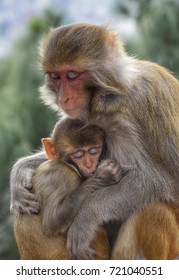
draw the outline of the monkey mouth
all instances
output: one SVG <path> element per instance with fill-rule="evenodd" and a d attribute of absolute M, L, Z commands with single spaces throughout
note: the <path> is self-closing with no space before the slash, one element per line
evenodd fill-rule
<path fill-rule="evenodd" d="M 64 106 L 60 104 L 59 107 L 60 105 L 60 107 L 66 115 L 73 119 L 78 119 L 76 118 L 80 119 L 87 120 L 89 115 L 89 110 L 88 106 L 76 106 L 72 108 L 73 107 L 70 107 Z"/>
<path fill-rule="evenodd" d="M 86 178 L 94 176 L 95 172 L 96 171 L 90 172 L 83 172 L 85 171 L 81 172 L 83 177 Z"/>
<path fill-rule="evenodd" d="M 76 108 L 68 108 L 61 106 L 60 106 L 63 111 L 64 111 L 66 115 L 70 117 L 75 119 L 76 118 L 79 116 L 80 116 L 80 112 L 79 108 L 74 107 Z"/>
<path fill-rule="evenodd" d="M 85 175 L 86 177 L 90 177 L 94 176 L 94 172 L 89 172 L 91 173 L 86 173 Z"/>

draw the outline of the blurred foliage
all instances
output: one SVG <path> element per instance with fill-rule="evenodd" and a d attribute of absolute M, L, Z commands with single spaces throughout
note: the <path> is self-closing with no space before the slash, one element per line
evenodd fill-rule
<path fill-rule="evenodd" d="M 178 34 L 179 28 L 179 0 L 130 0 L 126 1 L 118 2 L 118 8 L 119 12 L 127 16 L 131 16 L 135 18 L 137 23 L 138 32 L 135 36 L 137 37 L 132 39 L 128 44 L 128 49 L 133 53 L 139 54 L 140 58 L 151 60 L 158 63 L 166 67 L 179 76 L 179 38 Z"/>
<path fill-rule="evenodd" d="M 14 161 L 20 157 L 34 151 L 40 147 L 40 139 L 49 135 L 57 119 L 56 115 L 46 108 L 39 100 L 38 89 L 43 83 L 43 76 L 38 69 L 38 52 L 37 50 L 38 42 L 43 33 L 47 31 L 51 27 L 59 26 L 62 21 L 62 17 L 47 9 L 42 16 L 33 18 L 29 23 L 26 34 L 17 41 L 14 45 L 11 55 L 0 63 L 0 82 L 1 86 L 0 121 L 0 170 L 1 174 L 0 179 L 0 190 L 1 194 L 0 201 L 1 208 L 0 219 L 0 259 L 13 259 L 18 257 L 16 246 L 13 235 L 12 222 L 12 218 L 9 214 L 9 192 L 8 188 L 9 182 L 9 173 Z"/>

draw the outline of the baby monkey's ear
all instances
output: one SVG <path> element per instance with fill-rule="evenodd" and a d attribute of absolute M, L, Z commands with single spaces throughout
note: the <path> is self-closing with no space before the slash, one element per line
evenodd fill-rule
<path fill-rule="evenodd" d="M 48 158 L 48 159 L 53 160 L 57 159 L 58 157 L 57 151 L 56 150 L 54 142 L 51 138 L 42 138 L 41 141 L 44 149 Z"/>

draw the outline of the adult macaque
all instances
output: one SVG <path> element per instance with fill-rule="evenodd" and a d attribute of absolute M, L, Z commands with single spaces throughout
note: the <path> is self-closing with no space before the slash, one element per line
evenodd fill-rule
<path fill-rule="evenodd" d="M 104 160 L 98 165 L 105 152 L 105 143 L 104 132 L 96 125 L 92 125 L 84 126 L 84 122 L 67 119 L 57 123 L 52 134 L 52 138 L 43 138 L 42 140 L 47 156 L 50 160 L 43 163 L 38 167 L 33 178 L 33 188 L 41 207 L 41 211 L 40 215 L 27 216 L 23 215 L 15 219 L 14 228 L 15 235 L 19 250 L 22 259 L 69 259 L 69 255 L 66 246 L 66 238 L 62 228 L 68 228 L 76 213 L 71 209 L 65 207 L 74 197 L 74 193 L 75 189 L 83 187 L 86 191 L 86 196 L 98 189 L 118 182 L 122 174 L 122 169 L 115 164 L 108 160 Z M 102 229 L 97 231 L 96 236 L 91 249 L 94 253 L 95 259 L 109 259 L 110 255 L 110 246 L 105 231 Z M 83 191 L 83 196 L 80 197 L 80 201 L 76 200 L 79 206 L 85 197 Z M 58 230 L 58 223 L 61 230 Z M 63 172 L 60 171 L 63 166 Z M 33 227 L 33 231 L 29 230 Z M 94 181 L 96 185 L 93 185 Z"/>
<path fill-rule="evenodd" d="M 53 109 L 74 119 L 82 119 L 87 122 L 97 123 L 105 132 L 109 158 L 118 162 L 119 166 L 130 166 L 130 171 L 125 174 L 118 184 L 100 189 L 86 197 L 82 203 L 79 211 L 69 229 L 67 235 L 67 245 L 70 252 L 76 259 L 88 255 L 91 242 L 94 238 L 95 232 L 100 226 L 111 222 L 122 223 L 126 220 L 137 210 L 141 209 L 150 202 L 156 202 L 163 201 L 169 204 L 178 203 L 179 199 L 179 82 L 165 69 L 153 63 L 138 60 L 127 55 L 122 44 L 115 33 L 102 26 L 86 24 L 73 24 L 53 29 L 42 39 L 40 52 L 41 56 L 41 67 L 45 74 L 46 80 L 45 84 L 41 89 L 41 96 L 45 103 Z M 38 211 L 38 204 L 29 192 L 33 170 L 46 158 L 42 153 L 18 160 L 11 173 L 11 209 L 15 212 L 21 212 L 30 213 Z M 82 188 L 81 193 L 77 191 L 76 198 L 84 192 Z M 74 212 L 76 206 L 75 201 L 72 201 Z"/>

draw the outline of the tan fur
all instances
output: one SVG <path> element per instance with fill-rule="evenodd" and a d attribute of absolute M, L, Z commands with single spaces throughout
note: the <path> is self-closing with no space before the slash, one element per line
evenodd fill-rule
<path fill-rule="evenodd" d="M 15 217 L 14 224 L 14 232 L 20 256 L 21 259 L 26 260 L 60 260 L 68 259 L 68 256 L 66 248 L 66 238 L 62 235 L 54 237 L 49 237 L 43 233 L 41 223 L 41 215 L 40 214 L 36 215 L 22 215 L 19 217 Z"/>
<path fill-rule="evenodd" d="M 156 204 L 151 204 L 147 206 L 142 210 L 138 212 L 133 215 L 125 222 L 120 230 L 118 238 L 116 241 L 112 255 L 112 259 L 134 259 L 142 257 L 142 258 L 150 260 L 166 260 L 175 259 L 179 253 L 179 225 L 177 221 L 176 214 L 173 208 L 163 203 Z"/>
<path fill-rule="evenodd" d="M 41 214 L 37 215 L 22 215 L 19 217 L 15 217 L 14 224 L 14 234 L 16 238 L 18 249 L 21 259 L 26 260 L 69 260 L 69 255 L 67 251 L 66 244 L 66 239 L 65 235 L 59 234 L 58 236 L 50 237 L 44 234 L 42 230 L 41 223 Z M 110 248 L 105 231 L 100 229 L 96 234 L 96 238 L 93 242 L 92 246 L 96 254 L 95 259 L 98 260 L 106 260 L 110 258 Z"/>
<path fill-rule="evenodd" d="M 77 121 L 69 119 L 65 118 L 67 119 L 61 120 L 56 124 L 51 136 L 54 142 L 54 144 L 59 154 L 60 159 L 66 162 L 69 158 L 69 154 L 83 147 L 88 146 L 95 146 L 102 145 L 105 141 L 104 137 L 104 133 L 100 127 L 94 124 L 88 125 L 87 126 L 85 122 L 77 120 Z"/>
<path fill-rule="evenodd" d="M 46 161 L 42 164 L 39 167 L 36 171 L 33 181 L 33 189 L 37 196 L 41 204 L 41 212 L 37 215 L 22 215 L 15 217 L 14 224 L 14 232 L 21 259 L 27 259 L 62 260 L 69 259 L 66 246 L 66 238 L 65 234 L 62 234 L 57 231 L 56 219 L 58 219 L 57 214 L 54 215 L 59 203 L 77 187 L 80 185 L 80 179 L 76 172 L 63 162 Z M 101 229 L 96 233 L 96 237 L 92 245 L 96 254 L 95 259 L 109 259 L 110 255 L 110 246 L 105 231 Z M 64 172 L 60 178 L 59 170 L 63 168 Z M 52 175 L 47 176 L 47 172 Z"/>

